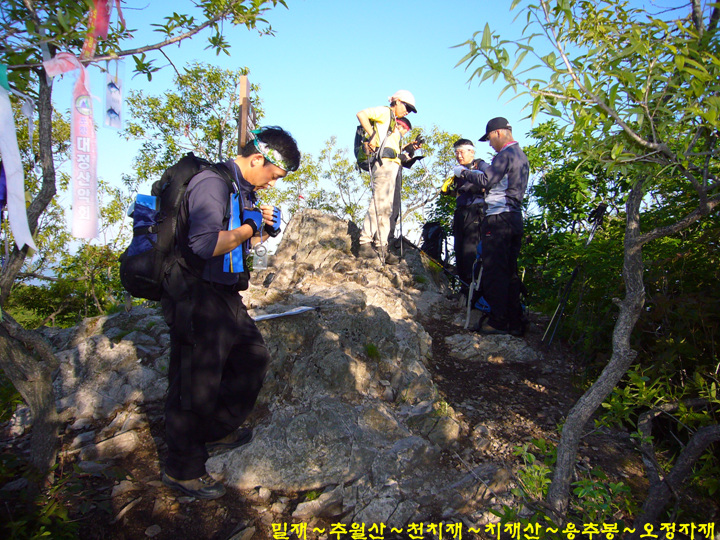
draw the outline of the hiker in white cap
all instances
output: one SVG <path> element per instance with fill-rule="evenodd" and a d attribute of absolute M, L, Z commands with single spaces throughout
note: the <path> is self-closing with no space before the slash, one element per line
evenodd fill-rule
<path fill-rule="evenodd" d="M 388 239 L 390 228 L 390 218 L 392 211 L 398 172 L 400 167 L 401 137 L 396 120 L 405 116 L 411 112 L 417 112 L 413 94 L 406 90 L 400 90 L 389 98 L 390 105 L 364 109 L 357 113 L 357 117 L 368 138 L 366 152 L 371 158 L 370 172 L 372 180 L 373 196 L 363 223 L 360 239 L 359 257 L 369 258 L 381 256 L 387 264 L 397 264 L 398 257 L 388 252 Z"/>

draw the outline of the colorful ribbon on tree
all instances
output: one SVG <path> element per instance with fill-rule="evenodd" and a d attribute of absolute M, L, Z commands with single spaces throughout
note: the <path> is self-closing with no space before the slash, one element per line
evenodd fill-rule
<path fill-rule="evenodd" d="M 112 9 L 113 3 L 117 4 L 118 15 L 121 23 L 124 28 L 125 24 L 120 5 L 120 0 L 94 0 L 94 8 L 89 12 L 88 29 L 88 33 L 84 42 L 81 54 L 81 59 L 85 60 L 94 56 L 98 41 L 98 37 L 107 38 L 109 27 L 109 22 Z"/>
<path fill-rule="evenodd" d="M 37 250 L 29 228 L 27 217 L 23 169 L 17 139 L 13 114 L 8 91 L 0 84 L 0 155 L 6 178 L 8 214 L 12 233 L 19 250 L 26 246 L 33 250 Z"/>
<path fill-rule="evenodd" d="M 72 156 L 73 201 L 72 235 L 76 237 L 88 239 L 98 237 L 97 172 L 97 148 L 93 114 L 92 99 L 86 70 L 74 55 L 64 52 L 58 54 L 52 59 L 43 63 L 46 71 L 50 77 L 79 68 L 79 74 L 73 90 L 73 100 L 71 106 L 71 134 Z"/>

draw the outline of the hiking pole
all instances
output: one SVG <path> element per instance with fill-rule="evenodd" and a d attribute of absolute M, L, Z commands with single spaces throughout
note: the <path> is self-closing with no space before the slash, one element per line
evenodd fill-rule
<path fill-rule="evenodd" d="M 579 263 L 574 269 L 561 297 L 561 300 L 556 309 L 540 342 L 544 342 L 551 328 L 554 328 L 547 344 L 548 348 L 553 340 L 560 323 L 569 295 L 570 289 L 580 269 Z M 607 207 L 607 203 L 600 203 L 597 208 L 590 213 L 588 217 L 593 220 L 590 234 L 585 244 L 585 248 L 590 244 L 597 230 L 602 223 Z"/>
<path fill-rule="evenodd" d="M 374 176 L 372 171 L 374 166 L 375 156 L 369 161 L 369 171 L 371 182 L 371 192 L 375 214 L 376 226 L 376 234 L 380 243 L 380 252 L 381 262 L 384 269 L 385 265 L 385 259 L 384 248 L 381 240 L 380 231 L 380 223 L 378 211 L 377 203 L 375 195 L 375 185 Z M 382 160 L 378 157 L 379 166 L 382 166 Z"/>
<path fill-rule="evenodd" d="M 380 254 L 383 267 L 385 269 L 385 246 L 381 235 L 380 226 L 380 222 L 374 186 L 374 176 L 372 171 L 374 162 L 369 163 L 369 171 L 371 179 L 371 188 L 376 220 L 376 232 L 378 240 L 380 244 Z M 389 125 L 388 127 L 388 131 L 382 141 L 379 148 L 375 153 L 372 161 L 377 161 L 379 167 L 383 166 L 382 156 L 389 133 Z"/>
<path fill-rule="evenodd" d="M 400 191 L 399 198 L 399 210 L 398 208 L 399 213 L 398 217 L 399 221 L 400 243 L 400 257 L 403 258 L 403 240 L 402 242 L 403 234 L 403 223 L 402 200 L 402 165 L 398 171 L 400 178 L 399 186 L 397 186 Z"/>

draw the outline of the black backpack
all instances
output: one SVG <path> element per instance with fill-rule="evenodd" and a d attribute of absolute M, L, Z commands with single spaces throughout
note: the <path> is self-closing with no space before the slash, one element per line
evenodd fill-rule
<path fill-rule="evenodd" d="M 364 144 L 371 140 L 371 137 L 368 137 L 362 125 L 358 125 L 356 129 L 354 144 L 354 154 L 356 159 L 357 167 L 362 170 L 369 171 L 369 156 L 366 154 Z"/>
<path fill-rule="evenodd" d="M 420 249 L 438 262 L 442 261 L 444 243 L 446 240 L 446 233 L 440 222 L 434 222 L 436 221 L 423 224 L 421 239 L 422 238 Z"/>
<path fill-rule="evenodd" d="M 174 263 L 183 260 L 190 266 L 197 265 L 197 261 L 191 261 L 186 255 L 184 259 L 176 242 L 176 235 L 179 213 L 188 184 L 195 175 L 206 169 L 213 169 L 226 181 L 232 191 L 232 180 L 224 167 L 215 165 L 206 160 L 196 157 L 191 151 L 177 163 L 166 170 L 160 179 L 153 184 L 150 196 L 138 194 L 131 214 L 133 221 L 133 238 L 130 244 L 120 257 L 120 277 L 123 287 L 134 297 L 157 301 L 161 299 L 163 279 Z"/>
<path fill-rule="evenodd" d="M 378 131 L 373 122 L 373 132 L 368 137 L 362 125 L 358 125 L 356 129 L 353 148 L 357 167 L 364 171 L 369 171 L 371 157 L 365 151 L 364 143 L 370 142 Z M 394 131 L 396 120 L 394 114 L 391 114 L 390 124 L 385 136 L 378 149 L 372 157 L 379 157 L 381 159 L 385 157 L 395 158 L 397 155 L 393 150 L 390 154 L 384 152 L 385 143 L 389 134 Z"/>

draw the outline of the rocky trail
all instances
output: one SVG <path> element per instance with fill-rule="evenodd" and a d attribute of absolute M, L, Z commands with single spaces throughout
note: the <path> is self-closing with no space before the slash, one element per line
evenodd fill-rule
<path fill-rule="evenodd" d="M 352 523 L 382 523 L 389 527 L 383 538 L 406 537 L 388 532 L 417 522 L 462 524 L 466 531 L 498 520 L 493 510 L 520 503 L 511 492 L 521 460 L 513 450 L 535 439 L 557 440 L 557 426 L 579 395 L 572 383 L 580 368 L 559 345 L 544 351 L 540 343 L 544 322 L 533 315 L 525 337 L 482 336 L 463 328 L 464 310 L 451 300 L 446 280 L 413 250 L 407 250 L 402 263 L 394 268 L 352 257 L 353 230 L 347 224 L 310 211 L 297 216 L 288 227 L 271 268 L 256 276 L 254 287 L 242 296 L 254 314 L 281 312 L 302 305 L 314 307 L 309 313 L 259 322 L 274 361 L 250 424 L 256 436 L 250 445 L 209 459 L 208 471 L 224 479 L 229 492 L 219 500 L 204 501 L 178 495 L 160 482 L 165 454 L 162 401 L 168 355 L 167 329 L 156 307 L 134 308 L 130 313 L 92 319 L 73 329 L 45 331 L 61 362 L 56 385 L 59 408 L 75 411 L 63 433 L 57 475 L 71 489 L 70 514 L 79 525 L 79 538 L 120 540 L 141 538 L 242 540 L 280 538 L 350 538 Z M 642 489 L 642 473 L 625 434 L 599 430 L 588 433 L 580 450 L 580 466 L 589 469 L 600 464 L 609 476 Z M 30 441 L 20 412 L 3 429 L 3 445 L 14 452 L 25 452 Z M 21 484 L 0 487 L 3 497 L 23 489 Z"/>

